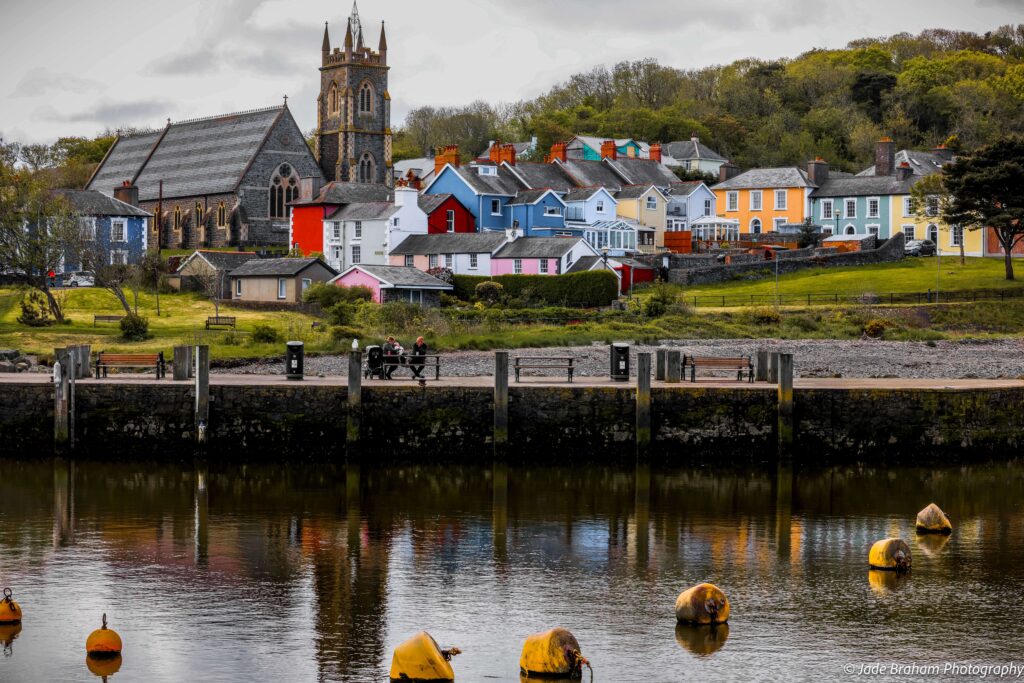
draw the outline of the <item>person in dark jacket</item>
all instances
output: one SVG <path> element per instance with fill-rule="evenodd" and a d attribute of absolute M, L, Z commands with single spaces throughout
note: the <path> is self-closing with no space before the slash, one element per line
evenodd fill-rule
<path fill-rule="evenodd" d="M 413 373 L 413 377 L 419 379 L 424 379 L 421 374 L 424 368 L 425 358 L 427 351 L 427 346 L 423 337 L 419 335 L 412 349 L 411 355 L 409 360 L 411 369 Z"/>
<path fill-rule="evenodd" d="M 397 366 L 402 362 L 402 355 L 404 350 L 393 336 L 388 336 L 383 348 L 385 372 L 384 379 L 392 379 L 392 375 Z"/>

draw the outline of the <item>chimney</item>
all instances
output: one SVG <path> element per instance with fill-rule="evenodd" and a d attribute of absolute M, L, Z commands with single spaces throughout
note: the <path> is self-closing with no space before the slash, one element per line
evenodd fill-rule
<path fill-rule="evenodd" d="M 607 140 L 602 143 L 600 152 L 601 158 L 604 159 L 608 158 L 614 161 L 617 159 L 617 146 L 613 140 Z"/>
<path fill-rule="evenodd" d="M 459 149 L 457 145 L 448 145 L 437 149 L 435 156 L 435 175 L 439 174 L 443 169 L 446 164 L 450 164 L 455 167 L 459 167 L 460 163 Z"/>
<path fill-rule="evenodd" d="M 131 206 L 138 207 L 139 203 L 139 189 L 128 180 L 124 180 L 121 186 L 115 188 L 113 194 L 114 198 Z"/>
<path fill-rule="evenodd" d="M 650 146 L 649 155 L 649 159 L 656 162 L 661 163 L 662 159 L 662 148 L 660 143 L 655 143 Z"/>
<path fill-rule="evenodd" d="M 488 159 L 495 164 L 500 164 L 502 159 L 502 144 L 498 141 L 491 141 L 488 148 Z"/>
<path fill-rule="evenodd" d="M 893 174 L 895 169 L 895 143 L 891 137 L 885 136 L 876 143 L 875 162 L 875 176 L 888 176 Z"/>
<path fill-rule="evenodd" d="M 322 178 L 317 176 L 300 178 L 299 186 L 300 192 L 300 199 L 306 200 L 318 197 L 321 191 L 323 183 Z"/>
<path fill-rule="evenodd" d="M 567 161 L 567 143 L 563 142 L 556 142 L 551 145 L 550 159 L 555 160 L 556 159 L 563 162 Z"/>
<path fill-rule="evenodd" d="M 822 157 L 816 157 L 814 160 L 809 162 L 807 172 L 811 182 L 819 187 L 823 185 L 828 178 L 829 172 L 829 165 Z"/>
<path fill-rule="evenodd" d="M 400 179 L 396 184 L 394 191 L 394 206 L 399 207 L 417 203 L 418 198 L 418 194 L 417 190 L 409 186 L 405 181 Z"/>
<path fill-rule="evenodd" d="M 913 174 L 913 170 L 909 163 L 905 162 L 901 162 L 895 171 L 896 176 L 898 181 L 904 181 L 908 179 Z"/>
<path fill-rule="evenodd" d="M 941 144 L 934 148 L 932 153 L 939 157 L 945 162 L 949 162 L 953 160 L 953 151 L 944 144 Z"/>
<path fill-rule="evenodd" d="M 719 182 L 724 182 L 739 175 L 740 171 L 739 167 L 728 161 L 720 165 L 719 174 Z"/>
<path fill-rule="evenodd" d="M 410 168 L 407 172 L 405 177 L 405 181 L 408 186 L 418 190 L 422 189 L 422 179 Z"/>
<path fill-rule="evenodd" d="M 513 167 L 516 163 L 516 154 L 515 145 L 511 143 L 500 146 L 501 150 L 500 157 L 501 161 L 506 162 Z"/>

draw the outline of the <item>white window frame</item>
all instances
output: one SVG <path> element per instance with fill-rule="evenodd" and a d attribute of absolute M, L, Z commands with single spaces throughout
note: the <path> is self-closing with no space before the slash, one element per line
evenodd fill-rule
<path fill-rule="evenodd" d="M 452 253 L 444 254 L 444 259 L 445 267 L 452 270 L 454 263 L 454 256 Z"/>
<path fill-rule="evenodd" d="M 116 218 L 111 219 L 110 242 L 127 242 L 127 220 L 125 219 Z M 116 237 L 118 227 L 120 231 L 120 237 Z"/>
<path fill-rule="evenodd" d="M 474 270 L 478 269 L 479 261 L 478 254 L 472 252 L 469 256 L 469 266 L 468 266 L 470 270 Z"/>
<path fill-rule="evenodd" d="M 857 233 L 855 224 L 847 224 L 844 228 L 844 235 L 856 235 Z"/>
<path fill-rule="evenodd" d="M 880 217 L 880 197 L 868 197 L 866 201 L 866 218 L 872 219 L 876 219 Z M 872 202 L 874 202 L 874 211 L 872 211 Z"/>
<path fill-rule="evenodd" d="M 361 264 L 361 245 L 351 245 L 350 249 L 351 253 L 350 264 L 352 265 Z"/>
<path fill-rule="evenodd" d="M 81 217 L 79 220 L 80 231 L 82 239 L 88 241 L 94 241 L 96 238 L 96 217 Z"/>
<path fill-rule="evenodd" d="M 407 299 L 408 303 L 413 304 L 422 304 L 422 290 L 418 289 L 410 289 L 405 291 L 405 295 L 403 298 Z"/>
<path fill-rule="evenodd" d="M 763 223 L 760 218 L 755 217 L 751 219 L 749 224 L 750 234 L 762 234 L 764 228 Z M 757 231 L 754 230 L 754 225 L 755 221 L 757 224 Z"/>
<path fill-rule="evenodd" d="M 360 239 L 362 236 L 362 221 L 354 221 L 353 239 Z"/>
<path fill-rule="evenodd" d="M 342 223 L 337 221 L 332 223 L 332 231 L 333 239 L 337 240 L 341 240 Z"/>
<path fill-rule="evenodd" d="M 235 278 L 235 297 L 242 297 L 242 278 Z"/>
<path fill-rule="evenodd" d="M 545 206 L 544 216 L 555 217 L 562 215 L 562 211 L 561 207 L 557 206 Z"/>
<path fill-rule="evenodd" d="M 843 218 L 848 219 L 856 219 L 856 206 L 857 202 L 855 198 L 844 198 L 843 203 L 844 214 Z M 853 212 L 850 211 L 850 206 L 852 202 L 853 208 Z"/>
<path fill-rule="evenodd" d="M 657 205 L 657 198 L 653 195 L 651 195 L 646 198 L 646 210 L 657 210 L 658 206 Z"/>
<path fill-rule="evenodd" d="M 738 191 L 728 191 L 726 194 L 727 203 L 726 210 L 728 212 L 734 212 L 738 211 Z"/>
<path fill-rule="evenodd" d="M 880 224 L 870 224 L 866 226 L 868 233 L 878 237 L 880 233 Z"/>
<path fill-rule="evenodd" d="M 548 274 L 549 268 L 548 259 L 544 258 L 539 260 L 539 274 Z"/>
<path fill-rule="evenodd" d="M 128 252 L 124 250 L 110 250 L 110 265 L 128 265 Z"/>
<path fill-rule="evenodd" d="M 287 278 L 278 278 L 278 286 L 277 299 L 281 300 L 286 298 L 287 294 Z"/>
<path fill-rule="evenodd" d="M 513 274 L 522 274 L 523 270 L 522 269 L 523 266 L 521 258 L 514 258 L 513 261 Z"/>
<path fill-rule="evenodd" d="M 455 212 L 452 208 L 446 211 L 446 224 L 447 232 L 455 232 Z"/>
<path fill-rule="evenodd" d="M 910 217 L 914 215 L 913 206 L 913 196 L 904 196 L 903 199 L 903 217 Z"/>
<path fill-rule="evenodd" d="M 604 213 L 605 211 L 604 205 L 604 201 L 599 199 L 596 203 L 596 212 L 599 213 Z"/>
<path fill-rule="evenodd" d="M 763 195 L 761 190 L 751 190 L 749 198 L 749 210 L 754 211 L 763 211 Z"/>
<path fill-rule="evenodd" d="M 916 225 L 912 224 L 903 224 L 901 227 L 901 231 L 903 232 L 907 242 L 914 240 L 916 240 Z"/>
<path fill-rule="evenodd" d="M 393 227 L 398 228 L 400 224 L 400 217 L 395 217 L 393 220 Z"/>
<path fill-rule="evenodd" d="M 301 278 L 301 293 L 304 294 L 308 288 L 312 286 L 312 278 Z"/>
<path fill-rule="evenodd" d="M 501 204 L 499 199 L 491 199 L 491 216 L 502 216 Z"/>
<path fill-rule="evenodd" d="M 834 199 L 823 199 L 821 205 L 820 218 L 823 220 L 834 220 Z M 827 206 L 827 212 L 825 211 Z"/>
<path fill-rule="evenodd" d="M 925 215 L 931 217 L 936 217 L 939 213 L 940 204 L 939 197 L 935 195 L 928 195 L 926 198 Z"/>
<path fill-rule="evenodd" d="M 566 273 L 572 264 L 572 253 L 571 251 L 565 255 L 565 267 L 564 269 Z"/>
<path fill-rule="evenodd" d="M 786 223 L 786 218 L 774 217 L 773 220 L 773 231 L 777 233 L 781 233 L 781 226 Z"/>
<path fill-rule="evenodd" d="M 964 234 L 964 230 L 962 226 L 953 225 L 949 227 L 950 237 L 950 246 L 955 247 L 959 247 L 963 244 Z M 940 234 L 941 230 L 939 230 Z"/>
<path fill-rule="evenodd" d="M 833 228 L 830 226 L 822 226 L 821 230 L 821 234 L 825 236 L 829 236 L 833 235 Z"/>
<path fill-rule="evenodd" d="M 414 255 L 405 255 L 404 262 L 405 267 L 414 267 Z"/>
<path fill-rule="evenodd" d="M 439 254 L 428 254 L 428 269 L 433 269 L 439 266 Z"/>
<path fill-rule="evenodd" d="M 788 210 L 788 195 L 787 190 L 783 189 L 782 190 L 776 189 L 774 192 L 775 210 Z M 780 203 L 780 196 L 782 201 Z"/>
<path fill-rule="evenodd" d="M 704 204 L 704 216 L 710 216 L 712 212 L 712 199 L 705 199 Z"/>

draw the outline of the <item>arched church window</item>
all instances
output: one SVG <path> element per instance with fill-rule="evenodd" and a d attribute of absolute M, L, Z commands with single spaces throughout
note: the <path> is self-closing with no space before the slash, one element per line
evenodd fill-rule
<path fill-rule="evenodd" d="M 339 103 L 338 89 L 336 84 L 332 82 L 328 95 L 328 112 L 332 115 L 337 114 L 340 108 Z"/>
<path fill-rule="evenodd" d="M 358 169 L 358 181 L 362 183 L 371 183 L 375 182 L 375 162 L 371 154 L 368 152 L 363 154 L 359 162 Z"/>
<path fill-rule="evenodd" d="M 173 220 L 173 229 L 177 231 L 181 229 L 181 223 L 182 215 L 180 207 L 175 207 L 174 211 Z"/>
<path fill-rule="evenodd" d="M 203 221 L 203 206 L 201 202 L 197 201 L 195 204 L 195 220 L 194 222 L 196 226 L 200 226 Z"/>
<path fill-rule="evenodd" d="M 225 227 L 227 224 L 227 211 L 226 207 L 225 202 L 221 201 L 218 205 L 217 214 L 217 227 Z"/>
<path fill-rule="evenodd" d="M 359 95 L 359 113 L 373 113 L 373 103 L 374 97 L 372 85 L 368 82 L 364 82 L 360 88 Z"/>
<path fill-rule="evenodd" d="M 271 218 L 286 218 L 288 214 L 287 203 L 298 197 L 298 179 L 290 164 L 282 164 L 275 173 L 271 181 L 270 192 L 269 214 Z"/>

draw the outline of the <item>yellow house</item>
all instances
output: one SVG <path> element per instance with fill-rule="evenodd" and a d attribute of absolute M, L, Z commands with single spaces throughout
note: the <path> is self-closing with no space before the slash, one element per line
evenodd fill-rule
<path fill-rule="evenodd" d="M 943 255 L 959 255 L 961 242 L 966 256 L 984 256 L 984 230 L 966 230 L 958 227 L 953 229 L 937 217 L 918 216 L 914 209 L 911 194 L 893 196 L 891 216 L 891 235 L 899 231 L 904 233 L 907 241 L 926 239 L 935 242 L 938 252 Z"/>
<path fill-rule="evenodd" d="M 629 219 L 655 230 L 655 246 L 663 247 L 665 243 L 665 233 L 667 222 L 667 215 L 668 197 L 654 185 L 626 185 L 615 196 L 617 203 L 617 214 L 620 218 Z"/>
<path fill-rule="evenodd" d="M 740 234 L 753 234 L 779 232 L 782 224 L 797 224 L 803 222 L 808 214 L 810 193 L 816 187 L 806 170 L 795 167 L 755 169 L 730 177 L 710 188 L 715 194 L 719 215 L 729 219 L 739 220 Z M 722 166 L 723 176 L 727 176 L 734 166 L 727 164 Z M 824 175 L 828 174 L 828 166 L 822 162 Z"/>

